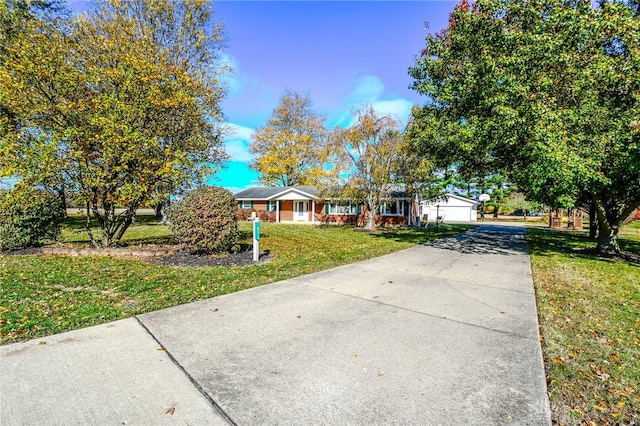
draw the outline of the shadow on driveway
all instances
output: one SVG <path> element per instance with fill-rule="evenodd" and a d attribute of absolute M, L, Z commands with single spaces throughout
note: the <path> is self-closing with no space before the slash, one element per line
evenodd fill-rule
<path fill-rule="evenodd" d="M 513 255 L 528 254 L 528 250 L 525 231 L 523 227 L 511 226 L 481 225 L 472 230 L 425 244 L 427 246 L 442 249 L 455 251 L 466 254 L 491 255 L 499 254 L 502 255 Z"/>

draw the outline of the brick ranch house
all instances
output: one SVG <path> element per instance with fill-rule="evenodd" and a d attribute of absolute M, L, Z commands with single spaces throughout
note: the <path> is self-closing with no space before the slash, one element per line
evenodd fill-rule
<path fill-rule="evenodd" d="M 238 220 L 249 220 L 254 216 L 265 222 L 292 222 L 316 224 L 365 224 L 369 213 L 364 205 L 329 199 L 318 196 L 320 190 L 316 187 L 304 186 L 293 186 L 289 187 L 251 187 L 235 194 L 238 204 Z M 418 203 L 408 199 L 405 189 L 400 187 L 390 195 L 389 200 L 380 206 L 376 215 L 376 225 L 403 225 L 416 223 L 419 217 L 434 222 L 439 215 L 443 220 L 458 221 L 477 221 L 477 210 L 478 202 L 450 194 L 446 200 L 435 202 L 422 201 Z"/>
<path fill-rule="evenodd" d="M 249 188 L 235 194 L 238 204 L 238 211 L 237 215 L 239 220 L 248 220 L 256 216 L 262 221 L 279 223 L 284 222 L 292 222 L 316 224 L 362 224 L 366 222 L 368 213 L 363 205 L 354 203 L 335 201 L 318 197 L 319 189 L 315 187 L 305 186 L 292 186 L 288 187 L 255 187 Z M 411 205 L 402 190 L 392 194 L 389 201 L 382 205 L 376 219 L 376 224 L 395 225 L 407 224 Z"/>

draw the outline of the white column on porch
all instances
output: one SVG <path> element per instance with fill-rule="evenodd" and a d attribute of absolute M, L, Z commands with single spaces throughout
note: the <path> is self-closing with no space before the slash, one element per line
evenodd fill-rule
<path fill-rule="evenodd" d="M 280 217 L 279 204 L 280 204 L 279 200 L 276 200 L 276 223 L 280 223 Z"/>
<path fill-rule="evenodd" d="M 312 224 L 315 224 L 315 200 L 312 200 L 312 207 L 311 211 L 312 217 Z"/>

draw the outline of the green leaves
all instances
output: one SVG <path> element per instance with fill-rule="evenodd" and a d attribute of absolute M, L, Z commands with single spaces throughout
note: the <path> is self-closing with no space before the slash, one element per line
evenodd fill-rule
<path fill-rule="evenodd" d="M 2 53 L 0 72 L 0 107 L 9 113 L 2 115 L 0 149 L 0 173 L 4 176 L 20 176 L 25 184 L 42 185 L 73 196 L 100 220 L 102 246 L 116 244 L 131 222 L 136 208 L 151 198 L 165 199 L 178 188 L 192 186 L 226 159 L 219 124 L 222 120 L 221 103 L 224 94 L 219 79 L 226 71 L 217 61 L 221 37 L 219 26 L 210 27 L 211 11 L 205 1 L 174 1 L 124 2 L 106 0 L 100 2 L 92 15 L 79 16 L 68 22 L 45 22 L 32 17 L 25 20 L 25 30 L 8 40 Z M 115 206 L 127 209 L 123 215 L 115 215 Z"/>
<path fill-rule="evenodd" d="M 14 249 L 32 246 L 40 244 L 47 240 L 55 240 L 60 236 L 61 224 L 66 215 L 60 200 L 51 194 L 45 192 L 17 187 L 10 191 L 0 191 L 0 249 Z"/>
<path fill-rule="evenodd" d="M 589 2 L 568 3 L 555 0 L 541 0 L 532 2 L 487 0 L 476 2 L 473 6 L 461 5 L 454 10 L 449 28 L 438 35 L 428 35 L 423 55 L 408 72 L 415 80 L 412 87 L 432 100 L 420 110 L 415 109 L 412 138 L 422 151 L 437 164 L 456 164 L 468 170 L 490 167 L 493 172 L 502 172 L 531 198 L 554 207 L 588 206 L 591 202 L 601 204 L 606 212 L 603 227 L 618 226 L 630 210 L 640 205 L 640 185 L 638 135 L 630 131 L 630 125 L 640 112 L 640 53 L 640 20 L 626 4 L 604 2 L 601 8 L 592 8 Z"/>

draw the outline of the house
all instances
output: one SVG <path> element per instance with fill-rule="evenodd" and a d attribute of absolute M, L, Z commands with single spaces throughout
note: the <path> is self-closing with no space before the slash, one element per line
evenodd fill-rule
<path fill-rule="evenodd" d="M 480 203 L 476 201 L 452 194 L 448 194 L 445 200 L 427 201 L 420 202 L 420 217 L 424 220 L 431 221 L 435 221 L 438 216 L 443 221 L 460 221 L 462 222 L 477 221 L 477 208 Z"/>
<path fill-rule="evenodd" d="M 238 204 L 238 211 L 237 215 L 239 220 L 250 220 L 256 217 L 265 222 L 294 222 L 316 224 L 364 224 L 369 214 L 362 204 L 330 199 L 319 195 L 319 188 L 308 186 L 291 186 L 289 187 L 251 187 L 235 194 Z M 392 193 L 389 200 L 383 203 L 376 213 L 376 225 L 402 225 L 415 222 L 418 217 L 434 222 L 437 216 L 441 216 L 443 220 L 454 221 L 477 221 L 477 208 L 478 202 L 454 195 L 448 195 L 447 200 L 433 203 L 422 202 L 419 206 L 408 199 L 403 187 L 399 186 Z"/>
<path fill-rule="evenodd" d="M 364 205 L 319 197 L 319 191 L 318 187 L 302 186 L 293 186 L 289 187 L 254 187 L 246 189 L 235 194 L 238 204 L 238 220 L 249 220 L 254 217 L 258 217 L 261 221 L 276 222 L 289 222 L 312 223 L 360 224 L 366 221 L 368 213 Z M 410 204 L 406 199 L 404 190 L 393 193 L 391 199 L 380 207 L 376 220 L 376 224 L 406 224 L 408 219 Z"/>

